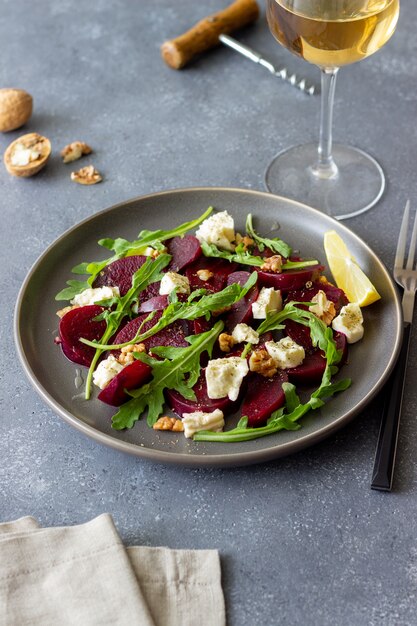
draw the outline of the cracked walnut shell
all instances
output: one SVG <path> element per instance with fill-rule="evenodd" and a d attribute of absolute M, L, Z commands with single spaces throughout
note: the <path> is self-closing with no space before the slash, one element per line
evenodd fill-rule
<path fill-rule="evenodd" d="M 71 180 L 77 183 L 85 185 L 92 185 L 101 182 L 102 178 L 100 174 L 94 167 L 95 166 L 90 165 L 80 169 L 80 170 L 71 173 Z"/>
<path fill-rule="evenodd" d="M 51 153 L 51 143 L 47 138 L 36 133 L 29 133 L 18 138 L 9 145 L 4 154 L 4 163 L 7 170 L 11 175 L 19 177 L 29 177 L 36 174 L 46 165 Z"/>

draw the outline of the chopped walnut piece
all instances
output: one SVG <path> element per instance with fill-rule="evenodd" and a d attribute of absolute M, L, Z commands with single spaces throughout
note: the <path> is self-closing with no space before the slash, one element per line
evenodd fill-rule
<path fill-rule="evenodd" d="M 74 309 L 80 307 L 77 305 L 69 305 L 71 306 L 64 307 L 64 308 L 57 311 L 56 314 L 58 317 L 62 318 L 65 314 Z"/>
<path fill-rule="evenodd" d="M 71 173 L 71 180 L 77 183 L 85 185 L 92 185 L 101 182 L 102 178 L 100 174 L 94 167 L 95 166 L 90 165 L 80 169 L 80 170 Z"/>
<path fill-rule="evenodd" d="M 219 338 L 218 337 L 220 350 L 224 352 L 230 352 L 231 348 L 235 345 L 236 342 L 232 336 L 226 333 L 220 333 Z"/>
<path fill-rule="evenodd" d="M 325 311 L 323 313 L 321 317 L 319 318 L 328 326 L 329 326 L 336 315 L 336 311 L 335 306 L 333 302 L 329 302 L 329 308 Z"/>
<path fill-rule="evenodd" d="M 278 370 L 275 362 L 266 350 L 267 349 L 261 349 L 253 351 L 250 357 L 249 362 L 249 367 L 250 371 L 258 373 L 265 377 L 270 378 L 276 374 Z"/>
<path fill-rule="evenodd" d="M 135 360 L 134 357 L 133 352 L 137 352 L 139 353 L 146 352 L 146 348 L 144 344 L 140 343 L 141 344 L 131 344 L 122 348 L 121 349 L 121 353 L 118 358 L 118 361 L 123 364 L 131 363 Z"/>
<path fill-rule="evenodd" d="M 150 254 L 151 258 L 155 259 L 161 255 L 167 253 L 167 249 L 165 246 L 164 248 L 160 250 L 156 249 Z"/>
<path fill-rule="evenodd" d="M 269 272 L 280 273 L 282 272 L 283 259 L 281 255 L 273 255 L 273 256 L 266 258 L 265 261 L 261 267 L 261 270 Z"/>
<path fill-rule="evenodd" d="M 178 419 L 173 417 L 163 416 L 158 419 L 153 425 L 153 429 L 158 430 L 164 430 L 169 431 L 180 432 L 184 430 L 184 427 L 181 419 Z"/>
<path fill-rule="evenodd" d="M 91 154 L 93 149 L 84 142 L 76 141 L 67 145 L 62 149 L 61 154 L 64 163 L 68 163 L 79 159 L 85 155 Z"/>
<path fill-rule="evenodd" d="M 255 244 L 255 241 L 247 235 L 243 236 L 239 233 L 237 233 L 236 236 L 235 241 L 237 245 L 243 244 L 243 247 L 245 251 L 246 251 Z"/>
<path fill-rule="evenodd" d="M 327 299 L 325 292 L 320 289 L 314 297 L 310 301 L 315 304 L 309 306 L 309 310 L 313 313 L 327 325 L 330 325 L 332 321 L 336 315 L 336 311 L 335 306 L 333 302 Z"/>
<path fill-rule="evenodd" d="M 214 273 L 211 271 L 207 269 L 201 269 L 196 272 L 200 280 L 204 281 L 208 281 L 210 279 L 214 276 Z"/>

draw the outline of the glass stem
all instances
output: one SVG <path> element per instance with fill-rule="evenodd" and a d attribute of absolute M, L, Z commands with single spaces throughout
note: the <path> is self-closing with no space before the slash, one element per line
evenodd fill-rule
<path fill-rule="evenodd" d="M 334 98 L 337 75 L 339 68 L 321 68 L 321 106 L 320 129 L 318 151 L 318 160 L 313 170 L 314 175 L 319 178 L 324 179 L 335 178 L 338 173 L 338 169 L 332 157 L 332 126 Z"/>

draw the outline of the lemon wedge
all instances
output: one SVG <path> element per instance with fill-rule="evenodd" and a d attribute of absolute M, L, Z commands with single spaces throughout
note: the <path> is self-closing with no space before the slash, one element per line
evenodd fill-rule
<path fill-rule="evenodd" d="M 344 291 L 350 302 L 356 303 L 361 307 L 367 306 L 380 299 L 381 297 L 369 279 L 359 266 L 354 258 L 350 253 L 343 239 L 334 231 L 327 231 L 324 235 L 324 247 L 329 268 L 338 287 Z"/>

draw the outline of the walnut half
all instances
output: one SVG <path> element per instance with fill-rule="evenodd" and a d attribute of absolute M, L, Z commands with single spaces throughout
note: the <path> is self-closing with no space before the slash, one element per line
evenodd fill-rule
<path fill-rule="evenodd" d="M 278 370 L 275 362 L 269 354 L 266 349 L 261 349 L 253 351 L 250 357 L 249 362 L 249 367 L 250 371 L 258 373 L 267 378 L 271 378 L 276 374 Z"/>
<path fill-rule="evenodd" d="M 30 133 L 20 137 L 11 143 L 6 150 L 4 156 L 4 161 L 7 171 L 14 176 L 21 177 L 29 177 L 36 174 L 46 165 L 51 153 L 51 143 L 47 138 L 36 133 Z"/>
<path fill-rule="evenodd" d="M 90 165 L 80 169 L 80 170 L 71 173 L 71 180 L 77 183 L 85 185 L 92 185 L 101 182 L 102 178 L 100 174 L 94 167 L 95 166 Z"/>

